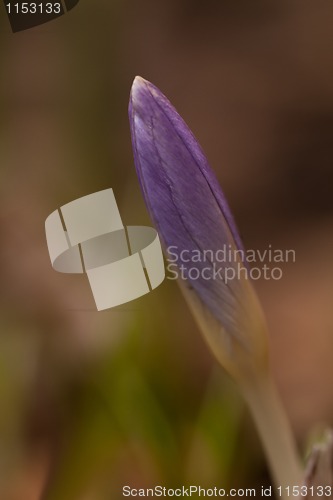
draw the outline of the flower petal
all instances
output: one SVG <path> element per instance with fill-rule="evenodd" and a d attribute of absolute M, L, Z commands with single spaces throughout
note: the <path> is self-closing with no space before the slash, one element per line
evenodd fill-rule
<path fill-rule="evenodd" d="M 131 90 L 129 112 L 135 163 L 145 200 L 153 220 L 158 230 L 167 253 L 172 252 L 173 260 L 177 261 L 178 268 L 182 266 L 185 284 L 191 288 L 227 332 L 239 336 L 239 323 L 236 312 L 243 308 L 244 279 L 234 279 L 226 283 L 226 268 L 237 270 L 243 267 L 241 255 L 243 247 L 232 216 L 219 184 L 194 136 L 178 113 L 163 94 L 153 85 L 140 77 L 136 77 Z M 194 261 L 193 255 L 201 256 Z M 238 257 L 235 258 L 235 252 L 238 248 Z"/>

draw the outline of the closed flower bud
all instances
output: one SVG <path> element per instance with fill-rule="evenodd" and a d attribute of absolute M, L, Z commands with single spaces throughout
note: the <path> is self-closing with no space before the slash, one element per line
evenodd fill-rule
<path fill-rule="evenodd" d="M 199 144 L 181 117 L 163 94 L 151 83 L 137 76 L 134 81 L 131 92 L 129 112 L 135 163 L 146 204 L 162 241 L 167 258 L 171 248 L 173 261 L 182 269 L 182 277 L 179 281 L 185 296 L 211 348 L 225 369 L 236 379 L 252 377 L 258 370 L 266 370 L 267 362 L 266 336 L 264 320 L 254 291 L 248 277 L 241 240 L 226 200 L 218 182 Z"/>

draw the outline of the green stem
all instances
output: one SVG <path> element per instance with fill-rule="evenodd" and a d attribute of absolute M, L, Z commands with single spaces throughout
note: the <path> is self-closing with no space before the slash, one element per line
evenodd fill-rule
<path fill-rule="evenodd" d="M 290 426 L 274 384 L 270 377 L 264 375 L 252 383 L 242 384 L 243 394 L 248 404 L 251 411 L 267 457 L 271 472 L 272 478 L 276 488 L 282 486 L 282 499 L 290 499 L 285 489 L 288 485 L 292 489 L 293 486 L 301 486 L 304 482 L 302 469 L 293 435 L 291 431 Z"/>

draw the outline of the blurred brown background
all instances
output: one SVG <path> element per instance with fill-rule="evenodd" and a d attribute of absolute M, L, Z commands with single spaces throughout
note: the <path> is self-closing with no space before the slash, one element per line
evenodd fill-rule
<path fill-rule="evenodd" d="M 302 450 L 315 428 L 332 423 L 333 285 L 333 198 L 331 193 L 333 153 L 333 3 L 329 0 L 221 0 L 201 2 L 192 0 L 131 1 L 127 0 L 82 0 L 70 13 L 45 25 L 13 35 L 3 7 L 1 16 L 0 245 L 0 498 L 4 500 L 28 500 L 51 499 L 109 500 L 121 498 L 121 486 L 175 485 L 190 482 L 211 486 L 248 486 L 267 483 L 267 471 L 255 430 L 234 387 L 217 367 L 202 339 L 174 282 L 166 282 L 152 294 L 120 308 L 96 314 L 87 281 L 83 277 L 58 274 L 51 269 L 45 240 L 44 222 L 49 213 L 70 200 L 112 186 L 125 224 L 149 223 L 133 165 L 126 106 L 132 81 L 137 74 L 153 82 L 167 95 L 195 133 L 224 189 L 247 248 L 266 249 L 270 243 L 276 248 L 296 250 L 296 263 L 285 264 L 283 280 L 255 283 L 268 319 L 274 375 Z"/>

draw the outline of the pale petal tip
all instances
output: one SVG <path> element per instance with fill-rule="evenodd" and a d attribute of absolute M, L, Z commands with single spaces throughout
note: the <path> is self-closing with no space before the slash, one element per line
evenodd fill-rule
<path fill-rule="evenodd" d="M 135 77 L 133 82 L 133 86 L 147 83 L 149 82 L 142 77 L 138 75 L 136 76 Z"/>
<path fill-rule="evenodd" d="M 140 76 L 136 76 L 133 81 L 130 97 L 132 104 L 134 104 L 138 101 L 139 93 L 146 89 L 149 84 L 149 82 Z"/>

